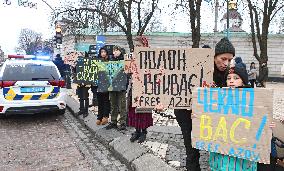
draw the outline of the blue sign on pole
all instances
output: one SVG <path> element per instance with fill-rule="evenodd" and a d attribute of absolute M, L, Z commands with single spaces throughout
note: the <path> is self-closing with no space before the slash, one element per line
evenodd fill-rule
<path fill-rule="evenodd" d="M 97 56 L 99 52 L 99 49 L 105 45 L 105 38 L 106 40 L 105 36 L 98 35 L 97 37 L 96 35 L 96 46 Z"/>

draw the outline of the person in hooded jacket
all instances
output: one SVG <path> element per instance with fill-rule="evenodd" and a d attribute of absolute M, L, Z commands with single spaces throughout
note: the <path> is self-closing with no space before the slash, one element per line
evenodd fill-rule
<path fill-rule="evenodd" d="M 65 78 L 65 72 L 68 68 L 68 65 L 64 64 L 64 61 L 63 61 L 61 56 L 59 55 L 61 54 L 57 54 L 55 60 L 53 62 L 57 67 L 59 71 L 61 76 L 64 78 Z"/>

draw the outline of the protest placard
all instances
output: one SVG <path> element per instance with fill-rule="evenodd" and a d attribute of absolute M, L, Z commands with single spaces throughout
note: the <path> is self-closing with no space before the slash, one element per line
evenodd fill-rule
<path fill-rule="evenodd" d="M 124 72 L 130 74 L 128 73 L 133 73 L 133 69 L 134 71 L 136 67 L 137 69 L 136 63 L 133 57 L 133 53 L 128 53 L 130 54 L 125 54 L 124 57 Z"/>
<path fill-rule="evenodd" d="M 248 160 L 267 164 L 270 163 L 271 141 L 272 135 L 272 131 L 269 125 L 272 121 L 273 103 L 273 91 L 269 89 L 237 88 L 235 89 L 227 88 L 198 88 L 193 91 L 193 98 L 192 113 L 197 117 L 193 117 L 192 124 L 192 143 L 193 147 L 202 150 L 219 153 Z M 224 163 L 229 165 L 229 161 L 222 161 Z M 222 160 L 229 159 L 224 157 Z"/>
<path fill-rule="evenodd" d="M 68 52 L 64 55 L 64 59 L 63 59 L 65 64 L 67 64 L 74 67 L 76 66 L 76 62 L 78 57 L 81 56 L 85 57 L 83 56 L 85 56 L 85 52 L 82 52 L 76 51 L 74 52 Z"/>
<path fill-rule="evenodd" d="M 99 65 L 98 80 L 98 91 L 100 92 L 115 91 L 119 91 L 126 90 L 127 78 L 127 76 L 125 72 L 124 71 L 124 62 L 123 60 L 121 61 L 115 61 L 101 62 L 97 65 Z"/>
<path fill-rule="evenodd" d="M 93 59 L 86 57 L 79 56 L 77 59 L 76 72 L 76 77 L 74 81 L 75 83 L 80 84 L 91 85 L 95 85 L 97 84 L 98 76 L 98 66 L 100 62 L 99 60 Z"/>
<path fill-rule="evenodd" d="M 192 88 L 202 86 L 203 82 L 213 83 L 214 53 L 212 49 L 186 48 L 175 48 L 169 49 L 141 47 L 142 48 L 135 48 L 134 55 L 133 54 L 134 63 L 132 64 L 130 72 L 132 72 L 133 82 L 133 107 L 152 108 L 160 103 L 164 104 L 167 108 L 191 109 L 191 100 Z"/>

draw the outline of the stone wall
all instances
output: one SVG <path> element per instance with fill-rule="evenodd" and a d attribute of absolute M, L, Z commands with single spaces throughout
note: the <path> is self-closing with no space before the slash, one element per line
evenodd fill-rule
<path fill-rule="evenodd" d="M 269 59 L 268 64 L 270 77 L 281 77 L 280 75 L 281 67 L 284 63 L 284 34 L 274 34 L 269 36 L 268 43 L 268 53 Z M 151 47 L 191 47 L 192 44 L 191 39 L 191 33 L 149 33 L 144 35 L 148 38 Z M 230 39 L 235 47 L 236 49 L 236 56 L 242 57 L 244 61 L 247 65 L 247 70 L 251 62 L 255 62 L 258 68 L 258 63 L 253 54 L 253 49 L 250 35 L 246 33 L 230 33 Z M 75 43 L 74 37 L 70 36 L 64 36 L 62 53 L 72 50 L 86 50 L 87 52 L 87 47 L 91 44 L 95 44 L 95 35 L 88 35 L 83 39 L 79 40 Z M 112 44 L 119 45 L 124 48 L 129 52 L 128 44 L 127 43 L 126 38 L 123 33 L 106 33 L 106 44 Z M 222 33 L 215 34 L 211 33 L 209 34 L 202 34 L 200 45 L 208 44 L 209 46 L 214 48 L 216 43 L 223 37 L 226 35 Z"/>

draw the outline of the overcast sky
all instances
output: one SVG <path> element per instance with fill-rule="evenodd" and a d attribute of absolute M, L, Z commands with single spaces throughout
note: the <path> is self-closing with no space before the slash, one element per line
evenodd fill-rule
<path fill-rule="evenodd" d="M 14 49 L 18 43 L 18 38 L 21 28 L 29 28 L 35 31 L 43 34 L 43 38 L 49 38 L 53 36 L 54 32 L 54 28 L 50 26 L 49 19 L 49 14 L 51 13 L 51 9 L 44 3 L 40 0 L 28 0 L 37 3 L 37 9 L 33 9 L 26 7 L 18 6 L 18 0 L 10 0 L 12 5 L 6 5 L 2 3 L 6 0 L 0 0 L 0 21 L 1 25 L 0 30 L 0 44 L 5 53 L 6 54 L 10 53 L 14 53 Z M 188 18 L 190 17 L 185 17 L 184 14 L 177 16 L 173 19 L 170 16 L 171 12 L 169 10 L 168 12 L 162 11 L 162 23 L 165 23 L 168 31 L 181 32 L 190 32 L 190 28 L 188 24 Z M 214 24 L 214 9 L 207 3 L 203 1 L 202 7 L 201 20 L 201 32 L 213 32 Z M 244 23 L 242 28 L 246 31 L 250 30 L 249 26 L 248 15 L 242 12 Z M 59 0 L 45 0 L 53 7 L 59 6 Z M 170 3 L 175 1 L 173 0 L 162 0 L 162 6 L 167 7 Z M 225 7 L 219 7 L 220 12 L 219 17 L 222 17 L 224 14 Z M 272 25 L 271 28 L 277 27 Z"/>

